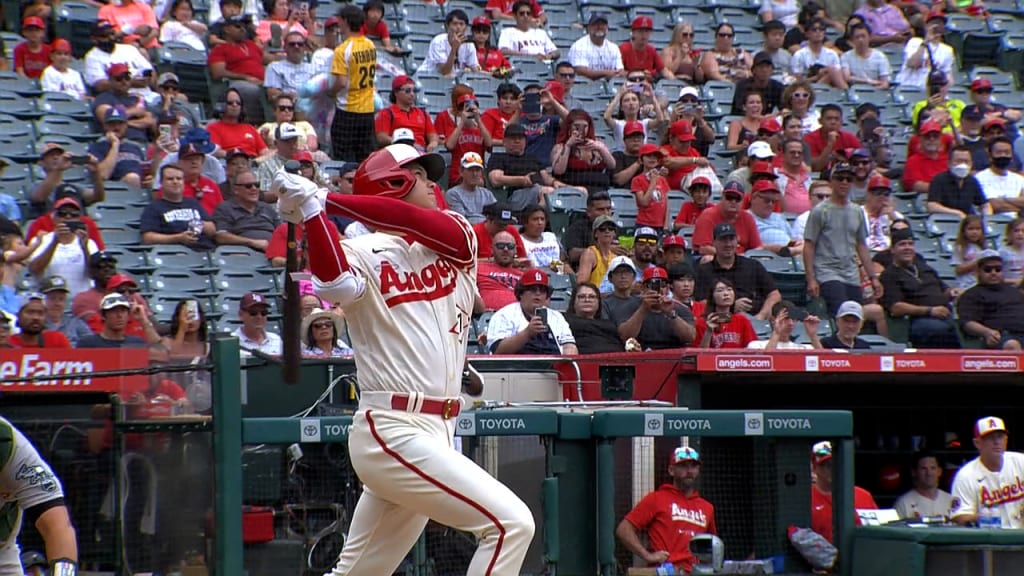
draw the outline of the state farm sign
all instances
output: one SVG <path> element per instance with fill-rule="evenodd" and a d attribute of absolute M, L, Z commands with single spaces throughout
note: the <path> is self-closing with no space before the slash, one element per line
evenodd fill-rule
<path fill-rule="evenodd" d="M 11 349 L 0 352 L 0 392 L 38 392 L 75 391 L 124 393 L 145 388 L 147 376 L 103 376 L 101 372 L 142 368 L 148 365 L 148 355 L 145 350 L 95 349 L 57 350 L 35 349 Z"/>

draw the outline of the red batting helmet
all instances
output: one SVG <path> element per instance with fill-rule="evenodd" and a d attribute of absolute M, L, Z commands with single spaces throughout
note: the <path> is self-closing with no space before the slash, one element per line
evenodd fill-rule
<path fill-rule="evenodd" d="M 353 187 L 353 194 L 383 196 L 395 198 L 401 198 L 407 195 L 415 184 L 416 178 L 405 166 L 415 161 L 425 169 L 430 180 L 436 182 L 443 176 L 446 168 L 443 158 L 437 154 L 423 154 L 412 146 L 405 144 L 392 144 L 374 152 L 359 166 L 354 176 Z"/>

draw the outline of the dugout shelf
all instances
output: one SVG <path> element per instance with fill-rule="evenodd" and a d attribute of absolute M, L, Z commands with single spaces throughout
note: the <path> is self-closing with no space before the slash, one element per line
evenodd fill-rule
<path fill-rule="evenodd" d="M 854 528 L 852 576 L 890 576 L 898 566 L 900 576 L 1018 576 L 1024 564 L 1024 530 L 999 530 L 953 527 L 900 527 L 870 526 Z"/>

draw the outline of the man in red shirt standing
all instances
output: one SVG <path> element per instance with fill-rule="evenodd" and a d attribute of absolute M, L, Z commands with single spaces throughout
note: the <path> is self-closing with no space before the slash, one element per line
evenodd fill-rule
<path fill-rule="evenodd" d="M 415 105 L 416 99 L 416 87 L 413 79 L 405 75 L 401 75 L 394 78 L 390 95 L 391 106 L 378 112 L 375 121 L 375 129 L 378 145 L 382 147 L 392 144 L 392 135 L 396 129 L 405 128 L 410 129 L 413 133 L 416 146 L 431 152 L 438 147 L 439 143 L 437 132 L 428 113 Z"/>
<path fill-rule="evenodd" d="M 224 43 L 214 46 L 208 56 L 209 71 L 213 80 L 228 80 L 230 87 L 238 90 L 242 97 L 247 122 L 257 126 L 264 122 L 263 103 L 263 84 L 265 71 L 262 49 L 252 40 L 248 38 L 249 17 L 239 15 L 224 18 L 223 23 Z"/>
<path fill-rule="evenodd" d="M 671 79 L 675 78 L 674 74 L 665 68 L 664 64 L 656 48 L 649 43 L 653 28 L 653 19 L 647 16 L 639 16 L 633 20 L 631 27 L 631 40 L 619 46 L 624 69 L 627 73 L 633 71 L 643 71 L 653 82 L 659 75 L 663 78 Z"/>
<path fill-rule="evenodd" d="M 616 530 L 616 535 L 626 548 L 652 566 L 657 566 L 670 561 L 676 568 L 678 573 L 690 573 L 697 561 L 688 548 L 692 537 L 699 534 L 717 534 L 713 505 L 699 495 L 695 487 L 701 468 L 700 455 L 695 449 L 685 446 L 675 450 L 668 468 L 672 483 L 662 484 L 658 489 L 644 497 L 622 520 Z M 650 549 L 644 547 L 639 536 L 639 531 L 646 531 Z"/>
<path fill-rule="evenodd" d="M 812 449 L 812 460 L 814 476 L 811 492 L 811 529 L 833 543 L 832 490 L 833 485 L 832 468 L 832 444 L 826 440 L 815 444 Z M 877 509 L 878 507 L 870 493 L 862 488 L 854 486 L 854 509 Z M 859 518 L 855 515 L 856 523 L 860 524 Z"/>
<path fill-rule="evenodd" d="M 13 348 L 72 348 L 70 342 L 62 332 L 45 329 L 46 317 L 45 296 L 40 293 L 29 293 L 23 297 L 23 301 L 18 314 L 18 325 L 21 333 L 10 336 L 9 343 Z"/>
<path fill-rule="evenodd" d="M 931 181 L 940 174 L 948 170 L 948 156 L 943 152 L 942 135 L 942 127 L 938 122 L 928 121 L 921 125 L 919 130 L 920 142 L 918 151 L 909 156 L 905 164 L 903 178 L 903 189 L 908 192 L 912 191 L 921 194 L 927 194 Z"/>
<path fill-rule="evenodd" d="M 708 167 L 709 163 L 692 144 L 696 139 L 691 122 L 684 120 L 678 120 L 671 125 L 669 132 L 669 143 L 661 147 L 666 157 L 663 161 L 663 166 L 669 170 L 668 180 L 671 190 L 682 190 L 682 182 L 688 174 L 692 172 L 698 167 Z"/>
<path fill-rule="evenodd" d="M 850 132 L 841 129 L 842 123 L 842 111 L 840 107 L 834 104 L 826 104 L 821 107 L 820 114 L 820 128 L 805 135 L 803 140 L 809 145 L 811 156 L 811 170 L 820 171 L 827 169 L 836 159 L 836 155 L 846 150 L 861 148 L 862 144 L 857 136 Z"/>

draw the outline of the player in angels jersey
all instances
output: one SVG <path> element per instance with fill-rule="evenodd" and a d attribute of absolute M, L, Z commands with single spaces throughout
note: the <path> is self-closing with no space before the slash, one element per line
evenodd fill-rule
<path fill-rule="evenodd" d="M 470 322 L 476 288 L 476 238 L 468 221 L 457 213 L 437 210 L 432 184 L 444 174 L 445 163 L 438 154 L 422 154 L 407 144 L 392 144 L 371 154 L 355 172 L 352 195 L 328 195 L 326 212 L 359 220 L 378 232 L 340 241 L 325 214 L 316 186 L 302 177 L 280 171 L 274 180 L 280 192 L 279 210 L 286 221 L 304 224 L 314 287 L 322 298 L 342 305 L 346 316 L 360 382 L 360 405 L 350 430 L 349 448 L 353 466 L 365 487 L 352 517 L 349 536 L 332 574 L 336 576 L 380 576 L 392 573 L 418 538 L 428 519 L 475 534 L 479 543 L 467 575 L 517 576 L 535 530 L 531 511 L 513 492 L 452 447 Z"/>
<path fill-rule="evenodd" d="M 1008 435 L 1004 421 L 996 417 L 986 417 L 978 420 L 974 429 L 974 444 L 980 455 L 966 464 L 957 472 L 952 485 L 953 503 L 952 520 L 960 524 L 976 523 L 979 518 L 989 513 L 1000 520 L 1002 528 L 1024 528 L 1024 453 L 1006 451 Z"/>
<path fill-rule="evenodd" d="M 695 485 L 700 473 L 701 466 L 700 455 L 694 448 L 680 447 L 674 451 L 669 467 L 672 482 L 661 485 L 658 489 L 644 497 L 622 520 L 616 530 L 616 535 L 626 548 L 653 567 L 668 561 L 689 575 L 696 560 L 688 548 L 691 538 L 699 533 L 716 534 L 713 505 L 698 494 Z M 639 536 L 640 530 L 647 531 L 650 550 L 644 547 Z"/>

